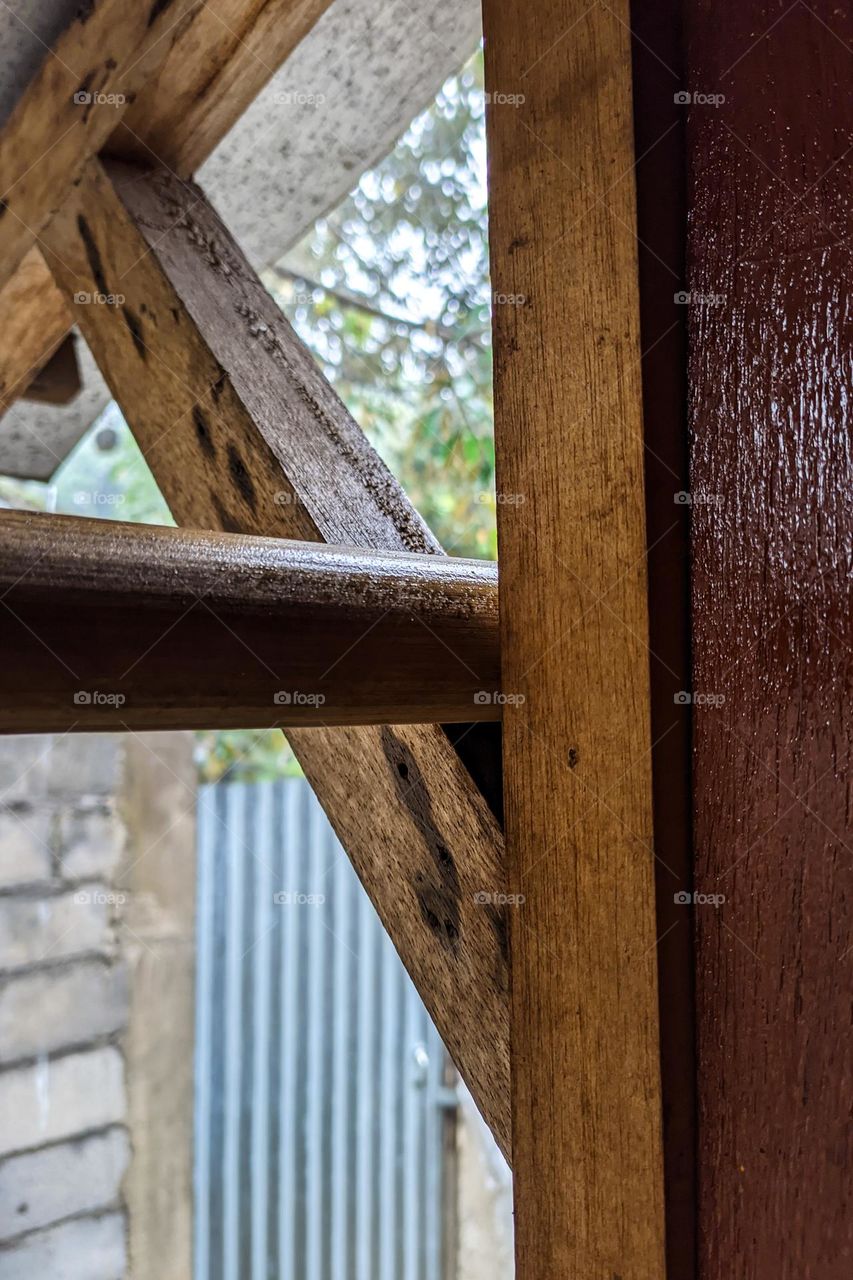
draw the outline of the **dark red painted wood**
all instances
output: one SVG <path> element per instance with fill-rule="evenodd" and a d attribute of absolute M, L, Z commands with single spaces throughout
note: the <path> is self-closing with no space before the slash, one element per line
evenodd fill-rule
<path fill-rule="evenodd" d="M 689 108 L 690 206 L 689 303 L 693 595 L 696 890 L 726 902 L 696 905 L 699 1092 L 699 1255 L 701 1280 L 845 1280 L 853 1274 L 851 1082 L 853 966 L 850 783 L 853 616 L 850 605 L 853 463 L 851 459 L 851 180 L 853 176 L 853 9 L 834 1 L 742 0 L 723 8 L 709 0 L 688 0 L 688 86 L 693 95 L 724 95 L 724 101 L 693 101 Z"/>

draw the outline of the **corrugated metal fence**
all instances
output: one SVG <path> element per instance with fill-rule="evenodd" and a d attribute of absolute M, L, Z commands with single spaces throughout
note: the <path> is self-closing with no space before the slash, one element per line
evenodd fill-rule
<path fill-rule="evenodd" d="M 307 783 L 296 778 L 277 783 L 208 785 L 199 791 L 196 1075 L 195 1280 L 452 1280 L 448 1259 L 452 1200 L 453 1092 L 445 1087 L 445 1050 L 376 915 Z"/>

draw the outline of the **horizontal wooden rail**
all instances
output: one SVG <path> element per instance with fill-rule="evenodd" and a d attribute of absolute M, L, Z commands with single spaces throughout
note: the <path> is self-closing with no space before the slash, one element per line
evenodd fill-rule
<path fill-rule="evenodd" d="M 283 540 L 6 511 L 0 517 L 0 732 L 294 726 L 487 720 L 499 718 L 496 566 L 490 563 L 413 554 L 356 550 Z"/>

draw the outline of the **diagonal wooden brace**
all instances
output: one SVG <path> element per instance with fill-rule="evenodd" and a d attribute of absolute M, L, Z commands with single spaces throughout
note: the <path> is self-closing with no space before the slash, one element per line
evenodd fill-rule
<path fill-rule="evenodd" d="M 57 281 L 74 307 L 74 314 L 178 522 L 195 527 L 439 554 L 439 546 L 275 305 L 199 189 L 166 176 L 93 161 L 46 233 Z M 508 973 L 503 895 L 502 835 L 492 812 L 441 727 L 435 726 L 291 731 L 290 741 L 470 1089 L 504 1153 L 509 1151 Z"/>

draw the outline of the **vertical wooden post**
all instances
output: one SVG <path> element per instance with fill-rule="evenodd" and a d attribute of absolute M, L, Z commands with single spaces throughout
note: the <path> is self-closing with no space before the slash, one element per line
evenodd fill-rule
<path fill-rule="evenodd" d="M 511 905 L 513 1128 L 518 1280 L 660 1280 L 664 1272 L 663 1187 L 651 786 L 642 426 L 630 48 L 627 3 L 589 6 L 584 0 L 484 0 L 494 327 L 500 578 L 504 695 L 504 777 Z"/>
<path fill-rule="evenodd" d="M 849 1001 L 853 974 L 853 842 L 850 837 L 853 663 L 853 614 L 850 607 L 853 453 L 851 449 L 850 192 L 853 181 L 853 99 L 849 93 L 853 23 L 850 7 L 816 0 L 806 4 L 745 0 L 722 11 L 709 0 L 688 0 L 690 201 L 689 292 L 694 685 L 694 775 L 696 854 L 697 1001 L 699 1080 L 699 1275 L 704 1278 L 840 1280 L 853 1272 L 853 1221 L 849 1209 L 853 1140 L 849 1112 L 853 1059 Z"/>

